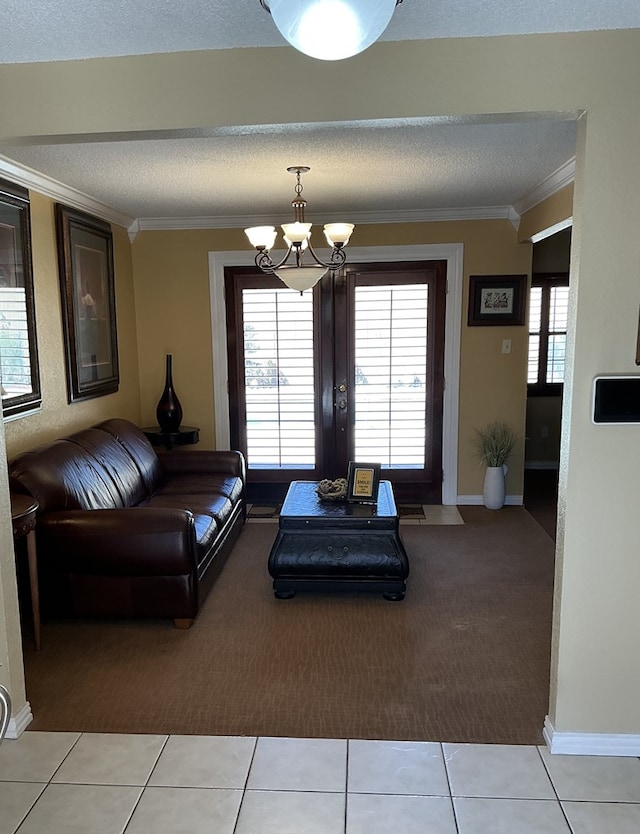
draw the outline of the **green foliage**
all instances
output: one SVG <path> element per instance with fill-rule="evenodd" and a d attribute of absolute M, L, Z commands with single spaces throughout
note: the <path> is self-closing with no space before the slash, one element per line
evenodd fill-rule
<path fill-rule="evenodd" d="M 486 466 L 492 467 L 503 466 L 511 454 L 519 438 L 509 425 L 503 422 L 492 422 L 476 430 L 475 446 L 477 455 Z"/>

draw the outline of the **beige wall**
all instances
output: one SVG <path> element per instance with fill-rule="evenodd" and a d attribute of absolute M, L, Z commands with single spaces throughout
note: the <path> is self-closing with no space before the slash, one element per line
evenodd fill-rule
<path fill-rule="evenodd" d="M 142 417 L 149 424 L 155 423 L 155 408 L 162 390 L 165 352 L 174 354 L 174 383 L 184 411 L 184 422 L 201 427 L 201 447 L 215 448 L 213 400 L 213 365 L 209 303 L 208 251 L 249 251 L 244 232 L 235 230 L 141 232 L 133 244 L 140 367 Z M 514 228 L 507 220 L 375 225 L 360 225 L 353 234 L 352 247 L 445 243 L 464 243 L 464 291 L 463 295 L 460 382 L 461 401 L 459 434 L 460 442 L 458 494 L 480 495 L 484 470 L 473 456 L 474 428 L 491 420 L 504 419 L 524 438 L 524 398 L 526 390 L 526 327 L 466 327 L 469 274 L 530 274 L 531 245 L 517 243 Z M 511 460 L 508 488 L 510 494 L 522 495 L 523 442 Z M 502 338 L 512 339 L 512 353 L 504 356 L 501 351 Z"/>
<path fill-rule="evenodd" d="M 568 372 L 564 401 L 552 683 L 550 715 L 558 731 L 640 734 L 640 631 L 637 627 L 637 589 L 640 585 L 640 515 L 637 511 L 637 474 L 640 469 L 640 426 L 593 426 L 590 417 L 590 389 L 596 373 L 634 373 L 639 297 L 636 220 L 640 215 L 640 106 L 636 84 L 640 71 L 640 30 L 625 31 L 381 43 L 345 62 L 316 62 L 288 49 L 251 49 L 159 55 L 50 64 L 0 66 L 0 132 L 6 136 L 222 126 L 477 114 L 584 111 L 576 160 Z M 466 333 L 469 350 L 476 336 Z M 144 400 L 159 383 L 152 381 Z"/>
<path fill-rule="evenodd" d="M 574 187 L 572 183 L 523 214 L 521 218 L 517 238 L 521 241 L 529 241 L 531 237 L 571 218 L 573 213 L 573 205 Z"/>
<path fill-rule="evenodd" d="M 240 230 L 198 230 L 194 231 L 148 231 L 138 234 L 133 245 L 138 348 L 140 367 L 141 417 L 145 425 L 156 425 L 155 410 L 164 386 L 165 354 L 173 355 L 173 378 L 175 389 L 183 409 L 183 423 L 201 428 L 199 448 L 215 448 L 213 409 L 213 369 L 209 288 L 208 251 L 246 249 L 246 238 Z"/>

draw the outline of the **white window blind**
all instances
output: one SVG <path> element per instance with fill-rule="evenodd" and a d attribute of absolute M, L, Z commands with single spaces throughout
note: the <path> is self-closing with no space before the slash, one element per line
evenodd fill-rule
<path fill-rule="evenodd" d="M 14 396 L 32 392 L 30 355 L 26 311 L 25 289 L 17 287 L 0 287 L 0 346 L 1 376 L 3 395 Z"/>
<path fill-rule="evenodd" d="M 534 385 L 540 383 L 562 383 L 564 379 L 566 336 L 568 313 L 569 287 L 565 285 L 555 285 L 548 280 L 541 286 L 533 286 L 530 293 L 529 306 L 529 341 L 527 382 Z M 546 349 L 546 363 L 541 360 L 541 350 Z"/>
<path fill-rule="evenodd" d="M 315 399 L 313 333 L 313 293 L 300 294 L 283 287 L 279 289 L 244 289 L 242 293 L 244 332 L 245 399 L 246 407 L 247 456 L 249 468 L 313 468 L 315 464 Z"/>
<path fill-rule="evenodd" d="M 427 328 L 428 284 L 413 284 L 399 286 L 357 286 L 355 292 L 355 457 L 360 462 L 380 462 L 385 468 L 418 468 L 425 464 L 425 414 L 427 395 Z"/>
<path fill-rule="evenodd" d="M 550 290 L 549 337 L 546 376 L 546 383 L 562 383 L 564 378 L 566 334 L 568 319 L 568 306 L 569 290 L 568 286 L 552 286 Z"/>
<path fill-rule="evenodd" d="M 542 306 L 542 287 L 535 287 L 531 287 L 529 303 L 529 338 L 528 361 L 528 371 L 527 380 L 528 384 L 534 384 L 538 381 L 539 367 L 540 345 L 541 312 Z"/>

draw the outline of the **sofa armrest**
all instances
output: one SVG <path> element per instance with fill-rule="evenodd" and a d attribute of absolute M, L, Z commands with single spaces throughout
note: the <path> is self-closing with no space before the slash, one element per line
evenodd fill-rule
<path fill-rule="evenodd" d="M 246 482 L 246 466 L 243 454 L 238 451 L 210 450 L 200 450 L 186 452 L 182 450 L 174 450 L 162 453 L 159 457 L 160 464 L 166 475 L 192 473 L 219 473 L 238 477 Z"/>
<path fill-rule="evenodd" d="M 117 575 L 183 575 L 195 572 L 197 568 L 195 523 L 193 515 L 190 511 L 161 508 L 134 507 L 117 509 L 65 511 L 48 513 L 37 519 L 38 557 L 44 565 L 74 573 Z"/>

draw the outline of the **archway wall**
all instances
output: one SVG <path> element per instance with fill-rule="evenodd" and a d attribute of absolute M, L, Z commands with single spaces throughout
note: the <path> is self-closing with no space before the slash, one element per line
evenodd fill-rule
<path fill-rule="evenodd" d="M 638 278 L 637 219 L 640 215 L 640 104 L 636 87 L 640 64 L 640 30 L 621 31 L 378 44 L 356 58 L 330 65 L 308 59 L 289 49 L 252 49 L 142 56 L 75 62 L 0 67 L 0 130 L 6 136 L 66 134 L 367 119 L 509 113 L 581 113 L 573 212 L 571 326 L 564 406 L 560 493 L 561 517 L 557 564 L 553 683 L 549 718 L 557 731 L 585 734 L 623 734 L 640 740 L 640 634 L 636 624 L 637 591 L 640 581 L 640 515 L 637 511 L 637 474 L 640 469 L 640 426 L 595 426 L 591 419 L 592 378 L 598 373 L 635 373 L 639 297 Z"/>

